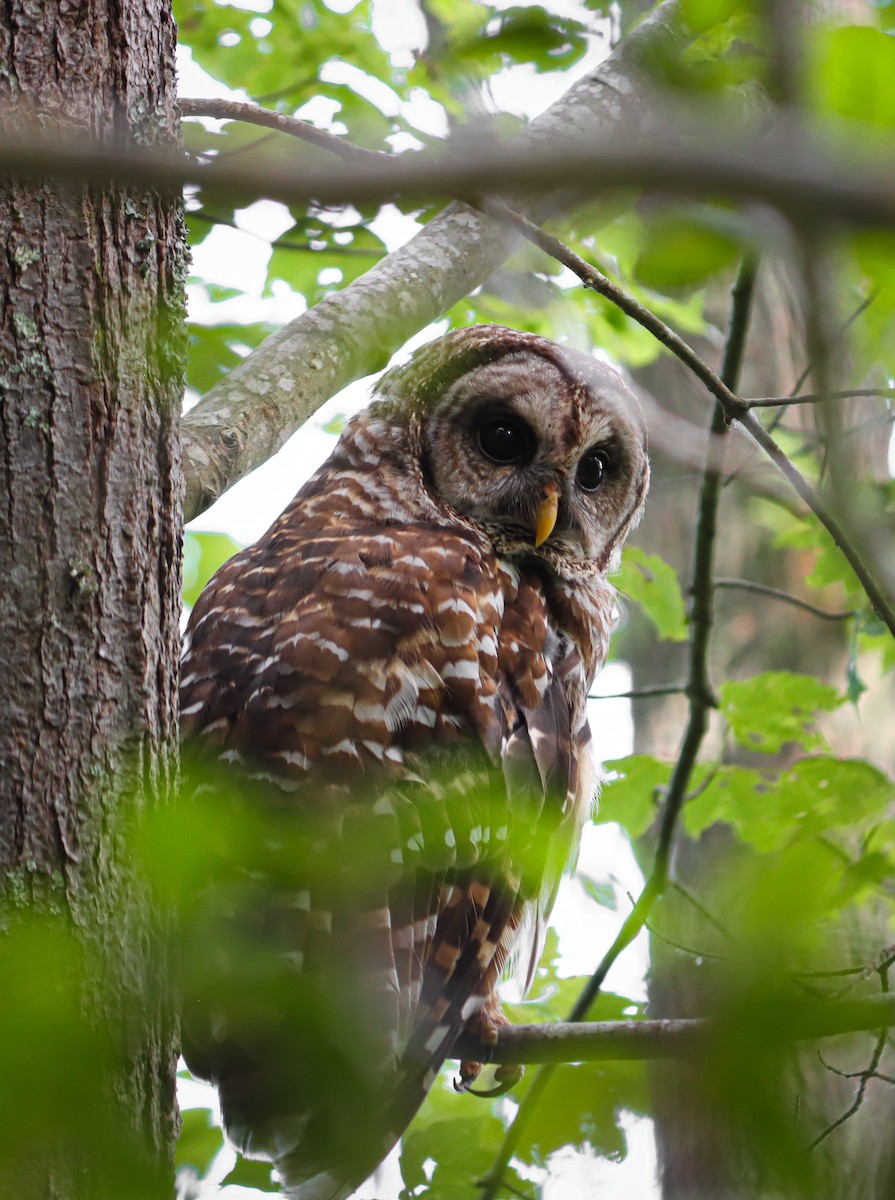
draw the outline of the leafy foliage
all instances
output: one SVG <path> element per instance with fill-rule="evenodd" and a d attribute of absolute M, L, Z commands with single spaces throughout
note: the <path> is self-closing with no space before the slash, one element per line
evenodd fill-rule
<path fill-rule="evenodd" d="M 209 580 L 219 567 L 242 547 L 226 534 L 186 531 L 184 539 L 183 596 L 185 605 L 192 606 Z"/>
<path fill-rule="evenodd" d="M 661 639 L 671 641 L 684 641 L 687 636 L 687 621 L 685 607 L 677 574 L 673 568 L 656 554 L 648 554 L 638 547 L 629 545 L 624 552 L 622 570 L 614 580 L 622 594 L 639 605 L 643 613 L 652 623 Z"/>
<path fill-rule="evenodd" d="M 766 672 L 747 681 L 724 683 L 721 688 L 721 710 L 735 738 L 745 747 L 775 754 L 786 742 L 797 741 L 810 748 L 817 744 L 815 735 L 810 734 L 809 728 L 814 714 L 820 711 L 830 711 L 842 702 L 835 689 L 809 676 L 799 676 L 793 673 Z"/>

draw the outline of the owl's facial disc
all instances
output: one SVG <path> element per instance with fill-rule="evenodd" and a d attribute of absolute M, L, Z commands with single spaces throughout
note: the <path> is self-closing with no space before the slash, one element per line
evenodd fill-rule
<path fill-rule="evenodd" d="M 423 423 L 424 462 L 435 493 L 455 513 L 478 524 L 501 554 L 543 557 L 556 571 L 585 569 L 589 563 L 606 563 L 639 507 L 645 487 L 645 439 L 635 400 L 612 369 L 578 356 L 571 370 L 543 355 L 522 349 L 466 371 L 429 402 Z"/>

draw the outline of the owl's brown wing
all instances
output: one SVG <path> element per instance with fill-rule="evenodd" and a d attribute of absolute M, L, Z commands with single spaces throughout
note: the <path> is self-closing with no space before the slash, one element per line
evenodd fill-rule
<path fill-rule="evenodd" d="M 437 527 L 413 526 L 295 535 L 281 522 L 268 537 L 226 564 L 200 598 L 189 623 L 182 673 L 182 723 L 187 746 L 202 761 L 217 760 L 230 791 L 263 814 L 270 858 L 254 856 L 225 887 L 223 938 L 212 996 L 187 997 L 187 1060 L 218 1083 L 229 1133 L 245 1151 L 271 1156 L 293 1180 L 319 1175 L 323 1195 L 337 1163 L 354 1184 L 370 1171 L 408 1122 L 464 1023 L 488 997 L 514 939 L 525 902 L 535 900 L 574 791 L 575 759 L 563 673 L 570 651 L 551 628 L 537 582 L 507 571 L 471 536 Z M 191 783 L 195 791 L 221 791 L 221 772 L 205 777 L 201 767 Z"/>

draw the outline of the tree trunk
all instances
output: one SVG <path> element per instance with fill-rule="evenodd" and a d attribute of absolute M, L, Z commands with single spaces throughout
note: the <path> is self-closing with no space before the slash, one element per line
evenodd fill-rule
<path fill-rule="evenodd" d="M 763 1174 L 774 1116 L 768 1112 L 765 1128 L 751 1128 L 742 1120 L 749 1079 L 728 1092 L 729 1105 L 718 1100 L 717 1079 L 678 1064 L 661 1063 L 652 1067 L 655 1123 L 663 1200 L 739 1200 L 780 1194 Z M 759 597 L 748 603 L 721 592 L 714 596 L 718 619 L 710 658 L 715 683 L 768 668 L 808 671 L 841 687 L 845 677 L 845 650 L 840 627 Z M 703 916 L 673 892 L 665 896 L 653 919 L 658 930 L 676 943 L 705 951 L 705 958 L 688 956 L 653 937 L 649 986 L 651 1017 L 699 1016 L 716 1010 L 724 993 L 724 970 L 714 968 L 710 954 L 735 955 L 727 943 L 716 944 Z M 804 365 L 803 301 L 792 272 L 782 260 L 761 264 L 741 387 L 744 395 L 788 395 Z M 843 1133 L 821 1147 L 813 1157 L 831 1199 L 871 1200 L 892 1161 L 887 1135 L 894 1107 L 891 1094 L 878 1089 Z M 755 579 L 799 595 L 804 589 L 798 573 L 811 565 L 776 551 L 767 532 L 746 518 L 749 487 L 738 482 L 724 492 L 716 575 Z M 685 581 L 689 570 L 698 472 L 663 455 L 654 451 L 653 495 L 664 499 L 648 509 L 637 542 L 673 562 Z M 812 1048 L 794 1058 L 781 1083 L 791 1104 L 786 1119 L 798 1107 L 804 1144 L 850 1105 L 857 1082 L 833 1075 L 816 1061 Z M 704 900 L 745 849 L 720 825 L 693 842 L 678 830 L 674 876 Z M 664 356 L 636 376 L 640 384 L 697 427 L 706 426 L 709 405 L 704 391 L 676 361 Z M 653 697 L 636 703 L 636 751 L 673 759 L 684 723 L 687 701 L 679 696 L 665 703 Z M 653 644 L 642 623 L 632 622 L 624 629 L 620 652 L 632 661 L 635 686 L 656 680 L 655 662 L 663 664 L 662 682 L 686 678 L 684 648 Z M 870 908 L 836 932 L 838 955 L 832 965 L 868 960 L 892 938 Z M 872 1052 L 872 1038 L 843 1039 L 834 1050 L 835 1061 L 846 1070 L 864 1070 Z M 890 771 L 891 739 L 886 736 L 889 705 L 863 718 L 869 746 L 874 743 L 871 726 L 877 721 L 876 758 Z M 878 478 L 885 478 L 886 441 L 872 436 L 859 444 L 864 470 Z M 746 753 L 721 743 L 716 730 L 706 740 L 705 756 L 751 762 Z M 730 297 L 722 291 L 710 311 L 716 329 L 725 329 Z M 708 339 L 689 339 L 716 371 L 720 352 Z M 812 433 L 815 413 L 808 407 L 789 416 Z M 642 850 L 645 869 L 651 863 L 655 842 L 646 838 Z M 729 468 L 741 461 L 744 451 L 728 450 Z M 845 402 L 839 407 L 847 421 L 855 410 Z"/>
<path fill-rule="evenodd" d="M 171 1158 L 177 1119 L 174 1087 L 176 1040 L 160 926 L 131 849 L 137 819 L 165 799 L 176 776 L 176 693 L 181 538 L 178 418 L 182 389 L 185 248 L 180 197 L 118 188 L 78 187 L 50 180 L 0 183 L 0 424 L 0 763 L 0 1028 L 0 1196 L 76 1200 L 170 1194 Z M 9 0 L 0 11 L 0 120 L 5 131 L 53 129 L 128 144 L 175 144 L 178 138 L 174 65 L 175 30 L 168 0 Z"/>

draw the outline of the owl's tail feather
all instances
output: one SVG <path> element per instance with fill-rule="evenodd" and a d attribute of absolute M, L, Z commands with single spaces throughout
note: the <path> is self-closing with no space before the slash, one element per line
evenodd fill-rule
<path fill-rule="evenodd" d="M 347 1200 L 376 1169 L 388 1154 L 398 1139 L 399 1134 L 392 1134 L 380 1144 L 379 1148 L 371 1151 L 365 1159 L 357 1158 L 343 1169 L 329 1169 L 307 1177 L 307 1157 L 301 1154 L 287 1155 L 277 1160 L 276 1165 L 284 1196 L 291 1200 Z"/>
<path fill-rule="evenodd" d="M 346 1200 L 359 1184 L 355 1182 L 347 1181 L 333 1172 L 323 1172 L 303 1182 L 292 1185 L 288 1183 L 287 1167 L 283 1161 L 276 1165 L 283 1179 L 283 1195 L 291 1200 Z"/>

